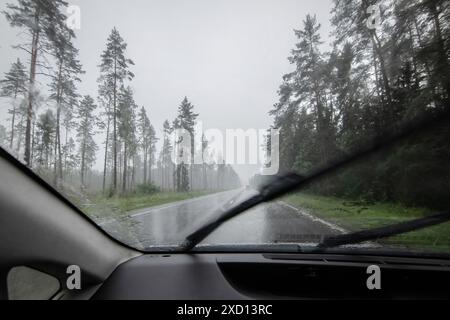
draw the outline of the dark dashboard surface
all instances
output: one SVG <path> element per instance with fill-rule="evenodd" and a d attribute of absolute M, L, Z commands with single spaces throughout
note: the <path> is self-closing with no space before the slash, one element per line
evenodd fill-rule
<path fill-rule="evenodd" d="M 216 300 L 263 299 L 327 299 L 332 298 L 345 299 L 350 298 L 379 299 L 450 299 L 450 260 L 361 256 L 286 254 L 205 254 L 144 255 L 120 265 L 93 297 L 93 299 L 147 299 L 194 300 L 199 299 Z M 366 268 L 371 265 L 378 265 L 381 271 L 381 290 L 369 290 L 366 283 L 369 275 Z"/>
<path fill-rule="evenodd" d="M 208 299 L 244 299 L 245 297 L 233 288 L 224 277 L 216 261 L 217 255 L 145 255 L 131 260 L 119 266 L 94 297 L 94 299 L 167 299 L 171 300 Z"/>

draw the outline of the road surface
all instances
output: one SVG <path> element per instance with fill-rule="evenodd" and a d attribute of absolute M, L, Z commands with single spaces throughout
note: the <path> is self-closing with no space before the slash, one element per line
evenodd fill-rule
<path fill-rule="evenodd" d="M 223 244 L 256 244 L 279 243 L 310 243 L 319 241 L 321 236 L 341 233 L 346 231 L 336 226 L 282 202 L 275 202 L 260 205 L 226 222 L 203 241 L 202 244 L 214 245 Z M 139 247 L 144 248 L 161 245 L 165 246 L 178 245 L 198 226 L 205 222 L 224 204 L 234 197 L 236 202 L 250 195 L 251 191 L 244 191 L 240 189 L 169 204 L 140 210 L 130 213 L 129 220 L 135 240 L 139 242 Z"/>

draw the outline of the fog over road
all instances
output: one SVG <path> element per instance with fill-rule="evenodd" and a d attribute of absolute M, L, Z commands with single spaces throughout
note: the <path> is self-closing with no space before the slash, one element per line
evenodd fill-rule
<path fill-rule="evenodd" d="M 318 242 L 321 236 L 346 232 L 334 225 L 311 215 L 304 211 L 293 207 L 283 202 L 278 201 L 260 205 L 226 222 L 205 239 L 201 244 L 215 245 L 222 244 L 256 244 L 279 243 L 299 243 Z M 253 191 L 239 189 L 178 202 L 131 212 L 128 219 L 131 223 L 133 236 L 139 243 L 139 247 L 148 248 L 155 246 L 163 246 L 178 245 L 193 231 L 200 225 L 208 220 L 212 215 L 217 214 L 217 209 L 233 198 L 236 203 L 251 195 Z M 111 225 L 105 228 L 111 229 Z"/>

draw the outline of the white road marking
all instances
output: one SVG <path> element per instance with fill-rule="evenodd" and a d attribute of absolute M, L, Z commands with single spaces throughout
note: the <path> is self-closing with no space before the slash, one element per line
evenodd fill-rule
<path fill-rule="evenodd" d="M 324 220 L 318 217 L 308 213 L 282 201 L 278 201 L 279 204 L 289 208 L 293 210 L 311 220 L 322 224 L 333 230 L 344 234 L 349 233 L 347 230 L 337 225 L 330 222 Z"/>

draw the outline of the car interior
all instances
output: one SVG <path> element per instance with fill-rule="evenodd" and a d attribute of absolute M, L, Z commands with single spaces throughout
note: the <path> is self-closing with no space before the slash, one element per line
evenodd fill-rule
<path fill-rule="evenodd" d="M 158 301 L 170 300 L 172 315 L 208 317 L 214 314 L 252 316 L 282 314 L 282 300 L 295 300 L 287 305 L 301 311 L 296 301 L 350 300 L 350 313 L 363 317 L 377 309 L 389 316 L 388 309 L 372 307 L 357 313 L 353 300 L 450 300 L 450 1 L 446 0 L 250 0 L 240 1 L 218 0 L 128 1 L 118 0 L 0 0 L 0 259 L 0 300 L 82 300 L 86 301 L 153 300 L 156 307 L 166 307 Z M 315 314 L 336 309 L 315 306 Z M 148 317 L 155 309 L 145 308 L 122 308 L 148 311 Z"/>

